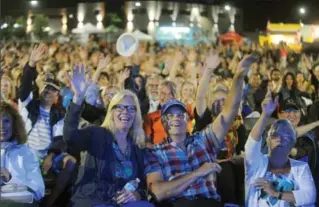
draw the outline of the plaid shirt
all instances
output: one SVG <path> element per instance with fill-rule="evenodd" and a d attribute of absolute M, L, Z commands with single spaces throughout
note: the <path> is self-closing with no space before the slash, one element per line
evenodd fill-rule
<path fill-rule="evenodd" d="M 146 165 L 145 173 L 146 175 L 154 172 L 161 172 L 163 175 L 164 181 L 170 181 L 182 176 L 190 173 L 195 170 L 199 169 L 205 162 L 215 162 L 218 151 L 224 147 L 224 142 L 220 143 L 212 130 L 211 123 L 203 130 L 193 135 L 187 137 L 185 140 L 186 151 L 183 151 L 172 142 L 172 139 L 168 138 L 163 142 L 154 146 L 150 149 L 147 149 L 145 157 L 145 167 Z M 179 199 L 183 199 L 192 200 L 198 197 L 213 198 L 217 200 L 220 199 L 215 186 L 216 176 L 213 174 L 206 177 L 199 178 L 199 179 L 188 187 L 183 193 L 176 197 L 169 199 L 172 201 Z"/>

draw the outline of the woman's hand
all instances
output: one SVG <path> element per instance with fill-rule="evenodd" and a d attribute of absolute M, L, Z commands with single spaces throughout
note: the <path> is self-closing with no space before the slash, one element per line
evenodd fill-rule
<path fill-rule="evenodd" d="M 74 97 L 73 102 L 80 105 L 82 102 L 86 93 L 89 83 L 87 79 L 86 80 L 85 70 L 86 72 L 84 64 L 78 65 L 80 64 L 76 64 L 73 70 L 73 71 L 72 75 L 71 75 L 67 73 L 67 76 L 71 84 L 71 87 L 74 94 Z"/>
<path fill-rule="evenodd" d="M 117 197 L 117 203 L 120 204 L 124 204 L 130 202 L 137 201 L 141 200 L 141 196 L 140 195 L 137 191 L 131 192 L 132 191 L 123 190 L 121 194 Z"/>
<path fill-rule="evenodd" d="M 277 198 L 279 193 L 275 190 L 270 182 L 263 178 L 258 178 L 255 182 L 255 186 L 259 189 L 263 190 L 265 193 L 271 197 L 273 197 Z"/>
<path fill-rule="evenodd" d="M 35 67 L 37 62 L 42 59 L 43 59 L 43 58 L 45 54 L 46 49 L 46 45 L 42 44 L 38 45 L 40 46 L 35 46 L 32 50 L 29 61 L 29 66 L 31 67 Z"/>
<path fill-rule="evenodd" d="M 11 176 L 10 172 L 5 168 L 0 168 L 0 176 L 3 180 L 4 182 L 8 182 L 10 180 Z"/>
<path fill-rule="evenodd" d="M 53 155 L 51 154 L 49 155 L 45 158 L 43 163 L 41 167 L 42 167 L 42 169 L 46 172 L 48 172 L 52 166 L 53 162 Z"/>
<path fill-rule="evenodd" d="M 111 59 L 109 55 L 104 57 L 103 53 L 102 55 L 101 53 L 99 60 L 98 66 L 93 76 L 92 81 L 92 82 L 97 83 L 100 75 L 103 70 L 109 65 Z"/>
<path fill-rule="evenodd" d="M 272 95 L 271 88 L 268 88 L 268 90 L 265 98 L 261 105 L 262 105 L 262 112 L 266 114 L 264 115 L 271 116 L 274 111 L 275 110 L 277 106 L 279 101 L 279 97 L 278 96 L 273 99 Z"/>

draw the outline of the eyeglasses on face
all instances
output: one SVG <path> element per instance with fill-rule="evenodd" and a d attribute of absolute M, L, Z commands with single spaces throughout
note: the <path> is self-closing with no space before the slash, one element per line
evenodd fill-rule
<path fill-rule="evenodd" d="M 124 112 L 125 108 L 129 113 L 135 113 L 137 110 L 136 106 L 132 105 L 116 105 L 112 108 L 116 111 L 119 112 Z"/>
<path fill-rule="evenodd" d="M 171 113 L 168 113 L 166 116 L 168 120 L 171 120 L 175 118 L 175 117 L 180 120 L 185 119 L 186 118 L 186 114 L 184 113 L 179 113 L 175 114 Z"/>
<path fill-rule="evenodd" d="M 300 110 L 294 109 L 288 109 L 286 110 L 281 111 L 284 113 L 296 113 L 300 112 Z"/>

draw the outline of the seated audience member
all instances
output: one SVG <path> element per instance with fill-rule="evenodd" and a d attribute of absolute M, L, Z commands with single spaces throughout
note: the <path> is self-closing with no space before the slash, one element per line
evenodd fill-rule
<path fill-rule="evenodd" d="M 246 187 L 246 201 L 245 206 L 249 207 L 262 206 L 314 206 L 316 199 L 316 190 L 309 166 L 303 162 L 288 158 L 289 155 L 296 142 L 297 137 L 296 132 L 292 124 L 289 120 L 283 119 L 277 120 L 272 124 L 268 135 L 267 142 L 269 149 L 269 154 L 264 156 L 261 152 L 261 137 L 269 118 L 276 108 L 278 101 L 278 97 L 273 100 L 270 89 L 262 105 L 262 114 L 252 130 L 250 134 L 245 147 Z"/>
<path fill-rule="evenodd" d="M 252 110 L 256 110 L 256 106 L 255 95 L 256 91 L 260 88 L 262 82 L 261 81 L 261 75 L 257 73 L 253 74 L 251 74 L 249 78 L 249 83 L 246 85 L 244 95 L 245 100 L 247 101 L 249 105 Z"/>
<path fill-rule="evenodd" d="M 115 95 L 109 105 L 105 120 L 101 127 L 97 126 L 92 126 L 82 129 L 77 129 L 81 115 L 82 105 L 87 89 L 84 71 L 76 67 L 70 80 L 75 95 L 66 114 L 64 130 L 64 138 L 70 148 L 79 152 L 85 152 L 84 158 L 82 159 L 74 189 L 74 193 L 71 200 L 73 206 L 80 206 L 84 207 L 99 206 L 103 207 L 116 206 L 134 206 L 141 207 L 152 206 L 151 204 L 143 200 L 147 199 L 145 191 L 144 165 L 143 162 L 144 157 L 145 137 L 142 127 L 142 121 L 140 108 L 138 99 L 136 95 L 128 90 L 124 90 Z M 141 180 L 140 185 L 130 190 L 123 188 L 127 183 L 137 179 Z"/>
<path fill-rule="evenodd" d="M 282 86 L 279 92 L 279 95 L 280 101 L 285 101 L 292 100 L 300 106 L 301 106 L 304 114 L 306 114 L 307 110 L 306 109 L 306 104 L 303 98 L 306 95 L 297 89 L 297 83 L 294 74 L 290 72 L 287 72 L 283 78 Z"/>
<path fill-rule="evenodd" d="M 23 121 L 21 117 L 16 110 L 9 104 L 5 102 L 1 101 L 0 104 L 0 119 L 1 125 L 0 129 L 1 163 L 0 173 L 1 179 L 1 188 L 4 185 L 11 185 L 24 186 L 29 191 L 33 194 L 35 200 L 39 200 L 44 197 L 45 188 L 43 180 L 39 166 L 39 162 L 37 157 L 33 154 L 29 147 L 25 145 L 27 139 L 27 135 L 25 130 Z M 2 189 L 0 193 L 3 193 Z"/>
<path fill-rule="evenodd" d="M 243 124 L 243 120 L 241 115 L 237 115 L 225 137 L 226 146 L 220 150 L 217 156 L 218 161 L 224 170 L 218 175 L 217 182 L 217 186 L 220 194 L 224 202 L 238 203 L 243 202 L 244 196 L 244 169 L 243 162 L 236 162 L 238 157 L 244 149 L 246 137 L 246 130 Z M 225 86 L 217 85 L 212 92 L 209 91 L 208 105 L 206 102 L 205 97 L 206 87 L 213 71 L 217 64 L 211 60 L 215 60 L 219 62 L 218 58 L 211 55 L 206 57 L 206 69 L 199 85 L 196 98 L 195 123 L 195 131 L 201 131 L 216 119 L 225 106 L 226 97 L 229 92 Z"/>
<path fill-rule="evenodd" d="M 1 78 L 1 85 L 0 100 L 2 100 L 6 101 L 11 104 L 17 109 L 19 108 L 15 102 L 15 88 L 14 84 L 12 80 L 9 76 L 3 75 Z"/>
<path fill-rule="evenodd" d="M 43 175 L 46 175 L 49 170 L 51 170 L 58 175 L 55 187 L 48 198 L 47 206 L 52 206 L 56 200 L 63 192 L 71 180 L 71 176 L 76 164 L 76 159 L 65 152 L 65 144 L 62 137 L 63 128 L 64 114 L 59 104 L 56 104 L 59 97 L 60 85 L 55 79 L 46 79 L 41 89 L 40 87 L 40 99 L 35 99 L 34 91 L 32 91 L 33 84 L 37 77 L 36 63 L 43 59 L 45 52 L 45 45 L 41 44 L 38 46 L 34 47 L 31 53 L 29 62 L 24 66 L 22 79 L 19 91 L 19 111 L 24 121 L 26 130 L 28 134 L 27 144 L 37 156 L 42 163 L 41 167 L 43 171 Z"/>
<path fill-rule="evenodd" d="M 158 110 L 157 111 L 147 114 L 144 118 L 143 128 L 144 128 L 147 138 L 147 142 L 152 144 L 156 144 L 160 143 L 165 139 L 167 135 L 163 125 L 162 126 L 161 117 L 161 112 L 162 111 Z M 159 88 L 159 108 L 161 108 L 162 104 L 169 100 L 175 99 L 177 96 L 176 87 L 175 83 L 174 83 L 170 81 L 164 81 L 160 83 Z M 188 128 L 189 132 L 191 132 L 192 124 L 190 119 L 189 121 Z M 188 106 L 188 111 L 191 112 L 191 108 L 192 107 Z"/>
<path fill-rule="evenodd" d="M 158 90 L 161 80 L 162 82 L 162 77 L 158 75 L 154 74 L 149 77 L 148 78 L 146 84 L 146 89 L 149 99 L 149 105 L 150 107 L 148 113 L 151 113 L 158 110 L 159 104 L 159 88 Z"/>
<path fill-rule="evenodd" d="M 315 170 L 317 167 L 318 163 L 317 159 L 317 155 L 318 151 L 314 135 L 311 131 L 313 129 L 319 125 L 319 121 L 310 124 L 304 125 L 301 122 L 301 109 L 296 103 L 292 102 L 283 102 L 285 103 L 280 103 L 279 108 L 278 119 L 286 119 L 290 121 L 296 130 L 297 134 L 297 138 L 295 146 L 291 150 L 290 156 L 295 159 L 307 162 L 310 168 L 313 175 L 316 175 Z"/>
<path fill-rule="evenodd" d="M 161 107 L 162 123 L 168 135 L 164 142 L 153 146 L 151 149 L 147 149 L 147 153 L 145 157 L 147 181 L 149 189 L 153 194 L 156 200 L 162 203 L 167 201 L 168 205 L 177 206 L 224 206 L 219 202 L 220 198 L 215 187 L 216 177 L 215 173 L 219 173 L 222 169 L 216 161 L 216 154 L 224 146 L 224 138 L 237 114 L 242 95 L 244 78 L 247 73 L 247 64 L 243 64 L 244 67 L 238 69 L 234 77 L 231 90 L 227 98 L 225 107 L 212 124 L 210 124 L 203 130 L 193 135 L 188 135 L 187 126 L 189 119 L 185 105 L 179 101 L 175 100 L 169 100 Z"/>

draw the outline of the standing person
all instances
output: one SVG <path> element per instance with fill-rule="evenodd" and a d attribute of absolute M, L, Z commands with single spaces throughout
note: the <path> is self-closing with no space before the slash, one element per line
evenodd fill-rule
<path fill-rule="evenodd" d="M 44 175 L 50 170 L 59 175 L 57 176 L 57 184 L 51 193 L 47 205 L 49 206 L 53 205 L 55 201 L 65 189 L 71 178 L 71 175 L 75 167 L 76 161 L 74 157 L 66 153 L 65 152 L 65 145 L 62 138 L 64 115 L 61 109 L 56 103 L 58 99 L 60 88 L 59 84 L 56 80 L 50 79 L 45 80 L 43 88 L 40 88 L 40 99 L 34 99 L 34 94 L 32 90 L 33 86 L 38 74 L 36 68 L 36 63 L 44 57 L 45 53 L 45 45 L 41 44 L 32 49 L 29 62 L 24 66 L 22 79 L 19 91 L 19 111 L 24 121 L 28 137 L 27 144 L 43 163 L 41 167 Z"/>
<path fill-rule="evenodd" d="M 0 170 L 1 182 L 1 187 L 4 185 L 15 185 L 24 186 L 30 190 L 33 195 L 35 200 L 40 200 L 44 195 L 45 188 L 43 180 L 39 166 L 38 158 L 32 152 L 29 147 L 25 145 L 27 138 L 27 136 L 22 118 L 18 113 L 16 109 L 13 108 L 13 106 L 1 100 L 0 105 L 0 130 L 1 166 Z"/>
<path fill-rule="evenodd" d="M 167 202 L 167 206 L 199 206 L 203 207 L 210 206 L 224 206 L 219 202 L 220 198 L 215 185 L 216 178 L 215 173 L 219 173 L 222 169 L 216 162 L 216 154 L 224 145 L 224 138 L 237 114 L 243 91 L 244 78 L 247 74 L 249 67 L 247 67 L 250 56 L 241 63 L 234 76 L 230 93 L 228 94 L 225 107 L 212 124 L 210 124 L 201 131 L 193 135 L 189 135 L 187 129 L 187 125 L 189 118 L 185 105 L 179 101 L 175 100 L 169 100 L 162 106 L 161 111 L 163 125 L 168 136 L 162 143 L 155 145 L 147 151 L 145 158 L 147 181 L 150 190 L 154 195 L 157 201 L 162 203 Z"/>
<path fill-rule="evenodd" d="M 78 129 L 79 120 L 81 116 L 82 104 L 85 98 L 87 87 L 87 82 L 85 78 L 84 66 L 80 67 L 76 66 L 72 77 L 69 77 L 74 93 L 74 98 L 66 114 L 64 130 L 64 138 L 69 147 L 79 152 L 85 152 L 84 160 L 82 159 L 74 189 L 74 193 L 71 200 L 73 206 L 89 207 L 93 206 L 106 207 L 114 206 L 149 207 L 153 205 L 143 200 L 147 199 L 145 191 L 144 167 L 143 160 L 144 156 L 145 138 L 144 132 L 142 128 L 142 123 L 141 112 L 137 96 L 132 91 L 124 90 L 115 95 L 109 105 L 105 120 L 101 126 L 92 126 L 82 129 Z M 128 183 L 138 178 L 142 182 L 132 190 L 127 190 L 123 187 Z"/>
<path fill-rule="evenodd" d="M 261 152 L 261 136 L 264 131 L 269 118 L 276 108 L 278 101 L 278 96 L 274 101 L 269 89 L 262 106 L 262 114 L 252 130 L 250 134 L 245 147 L 246 185 L 246 201 L 245 206 L 249 207 L 262 206 L 272 206 L 276 207 L 293 206 L 314 206 L 316 199 L 316 190 L 309 166 L 306 163 L 288 158 L 291 151 L 296 142 L 296 132 L 290 121 L 281 119 L 272 124 L 268 135 L 267 142 L 269 149 L 269 154 L 264 156 Z"/>

